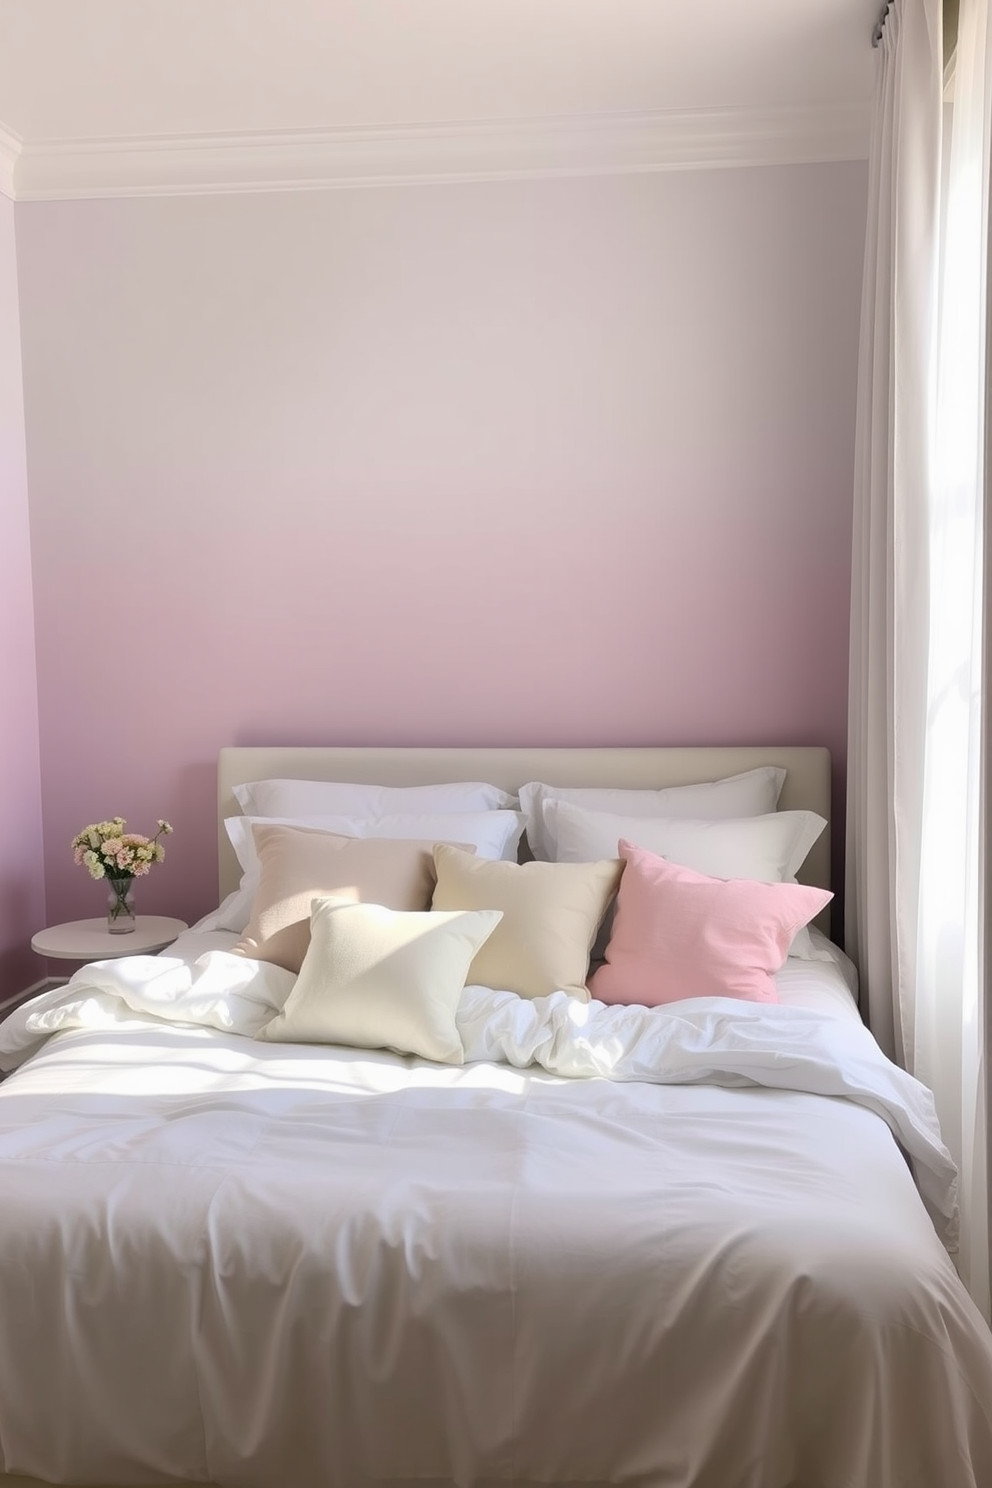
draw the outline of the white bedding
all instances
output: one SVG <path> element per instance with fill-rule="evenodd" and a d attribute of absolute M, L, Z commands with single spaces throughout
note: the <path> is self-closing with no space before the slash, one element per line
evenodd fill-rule
<path fill-rule="evenodd" d="M 646 1488 L 986 1488 L 992 1481 L 992 1338 L 958 1280 L 944 1244 L 953 1244 L 954 1175 L 925 1090 L 884 1060 L 857 1017 L 841 964 L 790 961 L 779 975 L 780 1008 L 698 999 L 651 1012 L 466 989 L 458 1015 L 468 1061 L 458 1068 L 377 1052 L 256 1043 L 251 1037 L 286 993 L 291 974 L 226 954 L 234 937 L 189 935 L 165 956 L 103 963 L 20 1009 L 0 1027 L 0 1068 L 22 1065 L 0 1091 L 0 1466 L 45 1479 L 129 1483 L 198 1479 L 233 1485 L 350 1488 L 405 1483 L 625 1483 Z"/>

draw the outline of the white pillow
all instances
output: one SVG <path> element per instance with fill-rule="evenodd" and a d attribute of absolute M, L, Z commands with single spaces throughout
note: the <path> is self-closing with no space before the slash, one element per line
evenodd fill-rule
<path fill-rule="evenodd" d="M 516 861 L 524 824 L 522 813 L 504 810 L 422 815 L 389 815 L 372 818 L 327 815 L 323 816 L 288 818 L 229 817 L 225 820 L 225 827 L 242 869 L 241 885 L 234 898 L 228 897 L 209 928 L 244 932 L 251 916 L 252 904 L 260 877 L 260 869 L 251 828 L 253 822 L 322 829 L 336 835 L 363 838 L 376 837 L 409 840 L 437 840 L 474 845 L 479 857 Z"/>
<path fill-rule="evenodd" d="M 318 815 L 336 815 L 371 818 L 387 815 L 468 812 L 517 808 L 517 797 L 495 786 L 481 782 L 460 782 L 408 787 L 398 787 L 341 782 L 272 779 L 243 783 L 233 787 L 233 793 L 245 815 L 294 818 Z"/>
<path fill-rule="evenodd" d="M 217 908 L 199 919 L 189 927 L 191 932 L 206 933 L 221 930 L 226 931 L 235 928 L 228 922 L 232 915 L 239 921 L 242 917 L 241 911 L 242 891 L 240 887 L 228 893 Z M 249 920 L 245 918 L 240 930 L 245 928 Z M 250 905 L 248 912 L 250 917 Z"/>
<path fill-rule="evenodd" d="M 554 800 L 544 803 L 544 814 L 561 862 L 595 861 L 616 852 L 621 837 L 670 861 L 711 876 L 726 879 L 749 879 L 767 883 L 796 882 L 796 875 L 810 849 L 827 825 L 826 820 L 812 811 L 773 812 L 755 817 L 715 820 L 627 817 L 611 813 L 587 811 L 566 801 Z M 806 960 L 823 959 L 814 949 L 805 927 L 795 935 L 789 954 Z"/>
<path fill-rule="evenodd" d="M 349 902 L 333 898 L 315 898 L 312 905 L 310 945 L 295 983 L 281 1011 L 255 1036 L 266 1041 L 341 1044 L 373 1049 L 386 1048 L 440 1062 L 462 1064 L 464 1052 L 455 1014 L 473 958 L 503 916 L 499 910 L 439 912 L 394 911 L 378 905 Z"/>
<path fill-rule="evenodd" d="M 544 802 L 555 800 L 566 801 L 589 810 L 614 812 L 631 817 L 650 817 L 716 819 L 759 816 L 775 811 L 787 771 L 783 767 L 763 766 L 735 776 L 712 782 L 652 790 L 590 787 L 560 787 L 539 782 L 531 782 L 522 786 L 519 793 L 520 808 L 525 814 L 528 840 L 535 859 L 555 862 L 554 824 L 543 813 Z M 616 843 L 609 855 L 616 856 Z"/>

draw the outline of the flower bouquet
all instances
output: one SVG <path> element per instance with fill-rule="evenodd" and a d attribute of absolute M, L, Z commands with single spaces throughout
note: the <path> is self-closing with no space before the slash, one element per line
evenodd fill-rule
<path fill-rule="evenodd" d="M 167 821 L 158 819 L 156 836 L 150 838 L 141 834 L 127 832 L 125 818 L 116 818 L 89 825 L 73 838 L 72 845 L 75 863 L 85 866 L 91 877 L 97 880 L 106 878 L 109 887 L 108 908 L 108 928 L 111 933 L 123 933 L 135 929 L 135 915 L 132 896 L 133 878 L 148 874 L 152 863 L 163 861 L 165 850 L 159 839 L 173 830 Z"/>

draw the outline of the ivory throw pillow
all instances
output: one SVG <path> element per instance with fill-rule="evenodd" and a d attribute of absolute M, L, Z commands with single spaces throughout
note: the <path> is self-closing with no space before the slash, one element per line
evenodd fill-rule
<path fill-rule="evenodd" d="M 379 905 L 354 903 L 320 897 L 313 903 L 310 946 L 295 984 L 281 1012 L 256 1035 L 265 1041 L 339 1044 L 370 1049 L 385 1048 L 445 1063 L 462 1064 L 465 1053 L 454 1016 L 472 959 L 500 921 L 499 911 L 452 912 L 398 912 Z"/>
<path fill-rule="evenodd" d="M 756 817 L 715 820 L 640 818 L 585 810 L 563 800 L 545 803 L 545 816 L 553 820 L 560 861 L 569 862 L 600 858 L 613 851 L 621 838 L 699 872 L 725 879 L 751 879 L 766 882 L 793 882 L 809 851 L 826 826 L 826 819 L 811 811 L 774 812 Z M 790 953 L 803 959 L 818 959 L 806 929 L 799 929 Z"/>
<path fill-rule="evenodd" d="M 360 839 L 283 824 L 256 822 L 252 828 L 260 873 L 248 926 L 234 953 L 278 964 L 291 972 L 299 972 L 310 945 L 312 900 L 324 897 L 379 904 L 394 910 L 427 911 L 435 884 L 433 840 Z"/>
<path fill-rule="evenodd" d="M 554 800 L 565 801 L 589 810 L 610 812 L 635 817 L 703 818 L 718 819 L 755 816 L 775 811 L 787 772 L 783 767 L 764 766 L 712 782 L 662 788 L 657 790 L 593 787 L 562 787 L 540 782 L 531 782 L 522 786 L 519 793 L 520 809 L 525 814 L 527 835 L 534 858 L 546 861 L 559 861 L 556 851 L 555 821 L 544 814 L 544 803 Z"/>
<path fill-rule="evenodd" d="M 693 997 L 718 996 L 761 1002 L 779 1002 L 773 975 L 781 968 L 797 929 L 807 924 L 832 898 L 828 891 L 792 883 L 763 883 L 744 879 L 724 880 L 699 873 L 622 840 L 618 846 L 625 865 L 618 893 L 612 935 L 606 950 L 606 962 L 590 979 L 590 994 L 599 1001 L 651 1007 Z"/>
<path fill-rule="evenodd" d="M 590 951 L 599 925 L 616 890 L 622 867 L 616 856 L 604 861 L 562 864 L 534 862 L 519 864 L 478 860 L 459 848 L 438 843 L 434 853 L 437 879 L 432 908 L 443 911 L 495 908 L 502 912 L 501 922 L 473 960 L 467 982 L 514 992 L 528 1000 L 562 990 L 585 1000 Z"/>

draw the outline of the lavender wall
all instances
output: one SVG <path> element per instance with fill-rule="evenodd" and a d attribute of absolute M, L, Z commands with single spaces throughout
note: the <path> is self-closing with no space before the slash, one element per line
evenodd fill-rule
<path fill-rule="evenodd" d="M 98 891 L 70 861 L 67 840 L 87 820 L 120 811 L 139 830 L 166 814 L 176 826 L 165 865 L 142 886 L 142 908 L 194 917 L 215 901 L 214 765 L 222 743 L 698 743 L 786 741 L 828 743 L 842 775 L 845 734 L 853 421 L 867 171 L 856 164 L 307 194 L 20 205 L 17 214 L 50 919 L 100 912 Z"/>
<path fill-rule="evenodd" d="M 30 935 L 45 923 L 38 718 L 30 545 L 13 203 L 0 195 L 0 695 L 4 700 L 0 724 L 0 1003 L 39 978 L 45 969 L 29 951 Z"/>

